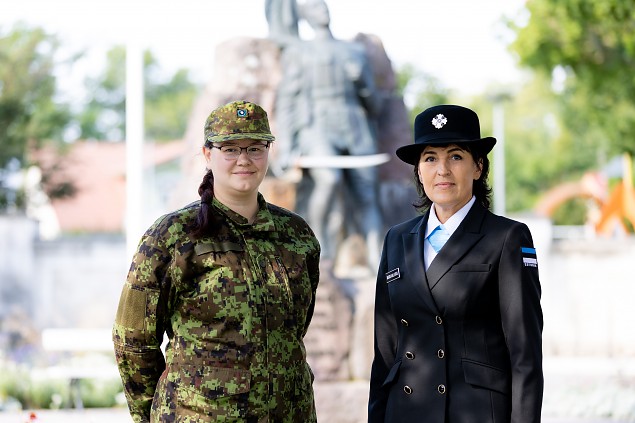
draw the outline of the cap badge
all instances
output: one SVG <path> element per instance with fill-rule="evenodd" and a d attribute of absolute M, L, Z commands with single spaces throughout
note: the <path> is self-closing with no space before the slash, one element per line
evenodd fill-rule
<path fill-rule="evenodd" d="M 237 109 L 237 116 L 243 118 L 249 117 L 248 116 L 248 111 L 245 109 Z"/>
<path fill-rule="evenodd" d="M 447 123 L 447 118 L 442 114 L 438 114 L 432 119 L 432 123 L 435 128 L 440 129 Z"/>

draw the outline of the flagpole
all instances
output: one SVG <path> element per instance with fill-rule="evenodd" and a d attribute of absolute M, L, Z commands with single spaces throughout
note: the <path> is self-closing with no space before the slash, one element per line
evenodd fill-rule
<path fill-rule="evenodd" d="M 142 225 L 143 199 L 143 150 L 144 128 L 144 92 L 143 69 L 143 52 L 139 44 L 134 41 L 128 41 L 126 49 L 126 87 L 125 112 L 126 122 L 125 126 L 126 142 L 126 245 L 127 257 L 131 258 L 136 248 L 143 230 Z"/>

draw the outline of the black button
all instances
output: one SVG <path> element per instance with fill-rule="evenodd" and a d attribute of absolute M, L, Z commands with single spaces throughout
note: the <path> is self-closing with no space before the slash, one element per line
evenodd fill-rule
<path fill-rule="evenodd" d="M 441 317 L 437 315 L 435 318 L 436 323 L 440 325 L 443 323 L 442 319 Z"/>
<path fill-rule="evenodd" d="M 444 359 L 445 353 L 443 349 L 439 349 L 437 352 L 437 354 L 438 358 L 442 359 L 443 357 Z"/>
<path fill-rule="evenodd" d="M 403 326 L 407 326 L 409 325 L 408 321 L 404 320 L 406 319 L 401 319 L 401 322 Z"/>
<path fill-rule="evenodd" d="M 412 392 L 412 388 L 406 385 L 406 386 L 403 387 L 403 391 L 407 394 L 410 395 Z"/>
<path fill-rule="evenodd" d="M 446 389 L 445 385 L 441 384 L 439 386 L 438 384 L 437 390 L 440 394 L 444 394 L 446 393 Z"/>
<path fill-rule="evenodd" d="M 405 357 L 410 360 L 413 360 L 415 357 L 414 353 L 413 353 L 409 351 L 405 353 Z"/>

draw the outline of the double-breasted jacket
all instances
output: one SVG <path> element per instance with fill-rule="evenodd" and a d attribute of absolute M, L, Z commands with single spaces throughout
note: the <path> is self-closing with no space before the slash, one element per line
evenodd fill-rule
<path fill-rule="evenodd" d="M 371 373 L 369 407 L 369 422 L 482 423 L 540 423 L 543 386 L 542 361 L 542 334 L 543 320 L 540 302 L 541 292 L 536 255 L 530 231 L 525 224 L 495 215 L 476 202 L 426 271 L 424 267 L 424 236 L 428 213 L 389 229 L 385 239 L 376 285 L 374 356 Z"/>

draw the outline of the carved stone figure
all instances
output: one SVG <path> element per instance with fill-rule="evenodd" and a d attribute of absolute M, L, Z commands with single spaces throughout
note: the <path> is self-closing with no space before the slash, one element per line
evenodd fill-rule
<path fill-rule="evenodd" d="M 360 233 L 365 237 L 370 267 L 374 267 L 379 258 L 382 219 L 378 199 L 378 170 L 376 166 L 382 162 L 378 153 L 376 119 L 382 104 L 382 99 L 375 87 L 372 70 L 363 45 L 354 42 L 335 39 L 330 29 L 330 16 L 325 0 L 313 0 L 297 3 L 293 0 L 266 0 L 266 12 L 271 36 L 282 48 L 281 59 L 282 77 L 278 88 L 275 112 L 277 136 L 279 140 L 278 165 L 282 170 L 297 167 L 302 168 L 302 177 L 297 188 L 296 211 L 305 217 L 314 230 L 322 246 L 322 261 L 335 261 L 339 241 L 353 233 Z M 314 31 L 315 37 L 310 40 L 299 38 L 297 17 L 304 19 Z"/>

